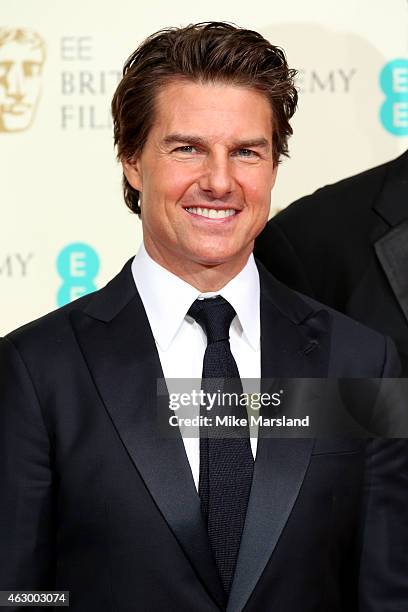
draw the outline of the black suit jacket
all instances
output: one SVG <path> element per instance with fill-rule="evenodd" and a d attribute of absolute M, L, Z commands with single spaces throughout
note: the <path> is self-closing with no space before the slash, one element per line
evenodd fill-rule
<path fill-rule="evenodd" d="M 0 342 L 0 589 L 62 589 L 71 591 L 71 609 L 76 612 L 193 612 L 239 611 L 310 612 L 396 611 L 407 608 L 407 452 L 405 441 L 363 440 L 259 439 L 251 496 L 231 596 L 226 606 L 211 554 L 197 494 L 181 437 L 161 439 L 156 424 L 156 379 L 162 375 L 157 349 L 128 264 L 106 287 L 13 332 Z M 397 355 L 391 343 L 382 336 L 282 286 L 261 267 L 262 377 L 384 376 L 397 374 Z"/>
<path fill-rule="evenodd" d="M 296 289 L 393 338 L 400 353 L 404 375 L 408 377 L 408 151 L 397 159 L 319 190 L 295 202 L 271 220 L 256 241 L 255 254 L 278 279 Z"/>

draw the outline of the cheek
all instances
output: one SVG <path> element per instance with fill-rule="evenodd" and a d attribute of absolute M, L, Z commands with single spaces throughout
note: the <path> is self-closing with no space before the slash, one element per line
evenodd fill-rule
<path fill-rule="evenodd" d="M 263 218 L 264 216 L 268 216 L 269 212 L 271 197 L 271 193 L 270 189 L 265 189 L 265 183 L 263 184 L 257 183 L 259 184 L 251 184 L 251 185 L 246 192 L 246 197 L 247 201 L 251 206 L 253 215 L 257 218 Z"/>
<path fill-rule="evenodd" d="M 255 205 L 260 206 L 268 205 L 270 201 L 273 182 L 273 178 L 269 169 L 259 170 L 261 171 L 248 174 L 246 175 L 241 184 L 243 184 L 247 201 L 251 202 Z"/>
<path fill-rule="evenodd" d="M 146 188 L 149 184 L 151 187 L 151 196 L 159 197 L 161 201 L 171 204 L 177 202 L 185 193 L 191 184 L 191 180 L 189 173 L 177 171 L 177 168 L 170 166 L 162 166 L 149 175 L 149 179 L 145 185 Z"/>

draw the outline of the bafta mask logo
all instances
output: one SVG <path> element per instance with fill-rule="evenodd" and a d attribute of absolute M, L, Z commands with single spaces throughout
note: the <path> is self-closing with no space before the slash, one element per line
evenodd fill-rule
<path fill-rule="evenodd" d="M 0 132 L 13 132 L 22 131 L 30 127 L 34 118 L 41 90 L 41 78 L 42 70 L 45 59 L 45 44 L 41 37 L 35 32 L 23 29 L 12 29 L 0 28 Z"/>

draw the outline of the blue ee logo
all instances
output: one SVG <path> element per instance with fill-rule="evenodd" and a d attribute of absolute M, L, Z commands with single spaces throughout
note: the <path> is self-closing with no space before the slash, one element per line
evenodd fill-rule
<path fill-rule="evenodd" d="M 385 95 L 385 100 L 380 109 L 380 115 L 381 121 L 385 129 L 395 136 L 408 136 L 408 59 L 399 58 L 389 62 L 385 65 L 380 74 L 380 86 Z"/>
<path fill-rule="evenodd" d="M 57 296 L 57 302 L 58 306 L 62 306 L 80 297 L 97 289 L 94 280 L 99 270 L 100 264 L 99 258 L 95 250 L 85 243 L 71 243 L 64 248 L 59 254 L 57 260 L 57 268 L 59 276 L 62 278 L 63 282 L 58 291 Z"/>

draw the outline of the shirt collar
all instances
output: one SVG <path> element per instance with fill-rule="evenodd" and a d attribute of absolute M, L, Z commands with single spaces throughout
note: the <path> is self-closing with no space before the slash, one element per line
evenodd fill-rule
<path fill-rule="evenodd" d="M 240 329 L 253 349 L 258 351 L 260 340 L 260 287 L 258 271 L 252 253 L 243 269 L 219 291 L 210 293 L 201 293 L 195 288 L 157 263 L 150 257 L 142 243 L 132 263 L 132 272 L 135 283 L 141 298 L 156 342 L 162 350 L 168 349 L 185 318 L 187 312 L 193 302 L 199 297 L 208 297 L 216 295 L 220 295 L 230 302 L 237 314 Z"/>

